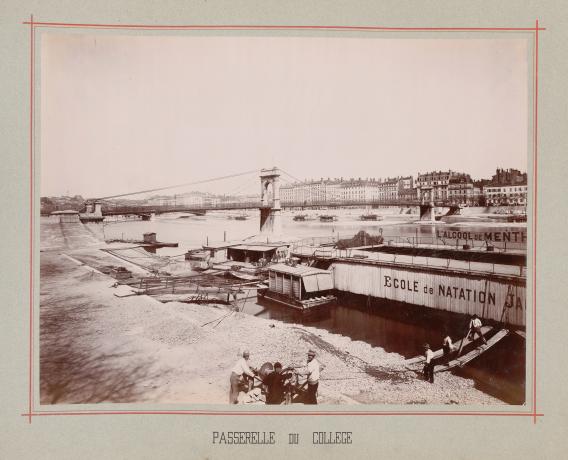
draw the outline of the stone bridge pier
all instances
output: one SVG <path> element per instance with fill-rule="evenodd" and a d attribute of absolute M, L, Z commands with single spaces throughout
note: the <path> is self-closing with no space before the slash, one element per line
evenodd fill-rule
<path fill-rule="evenodd" d="M 92 201 L 86 203 L 86 214 L 91 214 L 95 216 L 102 216 L 102 203 L 99 201 Z"/>

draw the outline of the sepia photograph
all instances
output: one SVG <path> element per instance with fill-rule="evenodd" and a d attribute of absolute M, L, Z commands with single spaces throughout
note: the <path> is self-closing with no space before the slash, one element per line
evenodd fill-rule
<path fill-rule="evenodd" d="M 457 409 L 523 407 L 527 406 L 527 324 L 531 324 L 527 284 L 532 272 L 527 257 L 532 198 L 531 139 L 533 48 L 527 36 L 449 34 L 441 36 L 344 33 L 284 34 L 269 32 L 199 34 L 175 31 L 132 34 L 124 30 L 49 30 L 43 32 L 36 48 L 38 65 L 37 148 L 40 204 L 39 229 L 39 405 L 115 403 L 192 405 L 206 404 L 242 408 L 324 406 L 446 406 Z"/>

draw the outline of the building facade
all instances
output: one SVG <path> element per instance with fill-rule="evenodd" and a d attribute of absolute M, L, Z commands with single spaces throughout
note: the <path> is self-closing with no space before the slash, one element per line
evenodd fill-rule
<path fill-rule="evenodd" d="M 350 204 L 391 202 L 402 199 L 415 201 L 417 196 L 414 186 L 414 180 L 412 176 L 381 179 L 374 178 L 324 179 L 317 181 L 307 181 L 281 185 L 281 197 L 283 203 L 303 205 L 318 203 L 323 204 Z"/>
<path fill-rule="evenodd" d="M 513 184 L 515 185 L 491 185 L 483 187 L 483 192 L 485 197 L 487 206 L 519 205 L 527 206 L 528 186 L 526 185 Z"/>
<path fill-rule="evenodd" d="M 450 171 L 435 171 L 423 174 L 418 174 L 416 185 L 418 199 L 422 201 L 448 201 L 448 187 L 451 179 L 466 175 L 465 174 L 449 170 Z"/>
<path fill-rule="evenodd" d="M 465 174 L 450 178 L 447 188 L 447 199 L 451 204 L 465 206 L 471 206 L 475 204 L 475 196 L 474 185 L 469 175 Z"/>

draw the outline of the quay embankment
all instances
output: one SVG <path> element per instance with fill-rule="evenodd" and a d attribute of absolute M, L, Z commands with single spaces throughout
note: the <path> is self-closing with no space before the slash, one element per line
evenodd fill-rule
<path fill-rule="evenodd" d="M 40 260 L 40 396 L 42 404 L 83 403 L 203 403 L 224 404 L 228 402 L 229 374 L 239 352 L 246 348 L 251 351 L 251 363 L 257 367 L 267 361 L 279 361 L 286 365 L 303 363 L 308 349 L 314 349 L 325 368 L 321 376 L 319 399 L 321 404 L 458 404 L 462 405 L 499 404 L 503 402 L 477 389 L 473 380 L 448 373 L 436 374 L 436 384 L 430 384 L 404 366 L 404 356 L 339 334 L 316 328 L 259 317 L 214 304 L 161 303 L 146 295 L 116 297 L 115 279 L 95 269 L 101 265 L 123 265 L 133 271 L 146 269 L 128 263 L 100 250 L 109 247 L 96 238 L 96 233 L 83 225 L 45 224 L 41 228 L 42 248 Z"/>

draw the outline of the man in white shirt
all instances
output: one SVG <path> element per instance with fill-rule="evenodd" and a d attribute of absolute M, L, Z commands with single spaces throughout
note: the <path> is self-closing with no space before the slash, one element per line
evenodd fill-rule
<path fill-rule="evenodd" d="M 487 345 L 487 342 L 481 331 L 482 323 L 478 316 L 475 313 L 470 320 L 469 331 L 468 336 L 471 336 L 474 341 L 476 336 L 478 334 L 482 339 L 485 345 Z"/>
<path fill-rule="evenodd" d="M 454 345 L 453 345 L 451 337 L 447 334 L 443 340 L 443 352 L 444 358 L 443 363 L 448 364 L 450 359 L 450 355 L 455 349 Z"/>
<path fill-rule="evenodd" d="M 430 383 L 434 383 L 434 363 L 433 361 L 434 357 L 434 353 L 430 348 L 429 344 L 424 344 L 425 354 L 425 358 L 424 375 L 426 381 L 427 379 Z"/>
<path fill-rule="evenodd" d="M 248 362 L 250 355 L 249 350 L 244 350 L 242 356 L 243 357 L 239 359 L 232 369 L 230 380 L 230 404 L 238 404 L 238 396 L 240 391 L 240 387 L 246 377 L 254 378 L 255 374 L 253 370 L 249 367 Z"/>
<path fill-rule="evenodd" d="M 307 390 L 304 399 L 304 404 L 317 404 L 317 390 L 319 385 L 320 371 L 320 364 L 315 358 L 316 353 L 312 350 L 308 350 L 307 365 L 304 370 L 298 371 L 299 375 L 307 375 Z"/>

